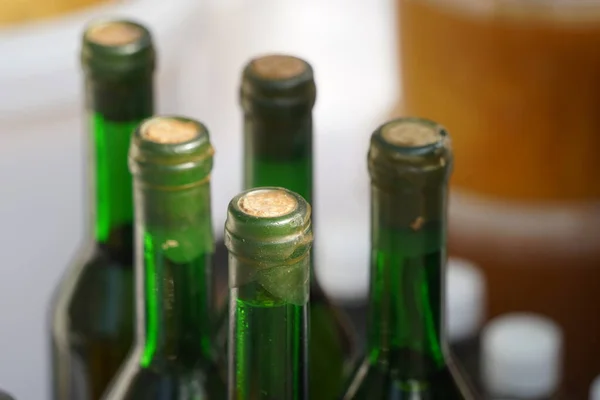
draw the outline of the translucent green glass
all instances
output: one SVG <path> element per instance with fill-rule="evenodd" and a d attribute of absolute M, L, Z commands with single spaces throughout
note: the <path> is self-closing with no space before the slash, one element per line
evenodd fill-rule
<path fill-rule="evenodd" d="M 308 354 L 310 249 L 312 242 L 312 233 L 310 225 L 310 206 L 296 194 L 292 195 L 300 205 L 292 212 L 278 216 L 266 217 L 246 214 L 237 206 L 244 193 L 231 200 L 226 226 L 225 241 L 229 251 L 230 321 L 228 359 L 229 377 L 228 400 L 310 400 L 308 384 Z M 291 193 L 279 188 L 263 188 L 255 192 L 265 191 Z"/>
<path fill-rule="evenodd" d="M 112 383 L 104 398 L 110 400 L 221 400 L 226 394 L 224 372 L 217 367 L 212 327 L 212 259 L 214 244 L 211 218 L 209 173 L 212 155 L 210 146 L 196 141 L 173 145 L 153 143 L 156 153 L 140 150 L 140 128 L 135 134 L 130 161 L 136 175 L 134 182 L 135 191 L 137 248 L 140 252 L 136 265 L 137 299 L 139 312 L 136 343 L 119 374 Z M 161 179 L 160 183 L 147 179 Z"/>
<path fill-rule="evenodd" d="M 247 163 L 245 170 L 247 175 L 244 186 L 247 189 L 265 186 L 275 186 L 284 187 L 299 194 L 312 204 L 312 158 L 309 154 L 302 158 L 294 160 L 290 159 L 283 161 L 264 159 L 247 154 L 247 158 L 252 158 L 252 161 Z"/>
<path fill-rule="evenodd" d="M 448 352 L 443 326 L 443 287 L 446 256 L 446 219 L 448 180 L 452 164 L 452 158 L 445 131 L 441 130 L 439 141 L 424 147 L 404 147 L 386 143 L 381 136 L 382 128 L 373 135 L 369 157 L 369 166 L 371 174 L 371 257 L 369 313 L 366 356 L 359 366 L 344 395 L 343 400 L 475 400 L 469 383 L 461 375 Z M 431 122 L 420 120 L 409 120 L 430 127 Z"/>
<path fill-rule="evenodd" d="M 177 359 L 177 364 L 192 369 L 198 362 L 212 358 L 212 337 L 207 322 L 211 320 L 209 313 L 209 290 L 212 249 L 203 249 L 202 254 L 193 259 L 176 262 L 168 258 L 163 247 L 166 241 L 171 240 L 145 231 L 144 235 L 145 283 L 145 299 L 146 333 L 144 350 L 139 361 L 140 367 L 149 368 L 167 366 L 171 363 L 170 359 Z"/>
<path fill-rule="evenodd" d="M 195 232 L 192 227 L 188 232 L 155 231 L 146 225 L 142 229 L 144 261 L 143 282 L 144 296 L 145 334 L 138 347 L 129 358 L 124 371 L 107 399 L 188 400 L 222 399 L 225 395 L 225 386 L 221 372 L 216 367 L 211 328 L 210 297 L 212 247 L 212 230 L 209 217 L 205 215 L 206 221 L 202 221 Z M 189 190 L 188 196 L 205 203 L 205 209 L 209 212 L 209 185 L 204 185 Z M 194 252 L 169 247 L 169 243 L 186 242 L 194 244 Z M 189 219 L 198 219 L 193 214 Z"/>
<path fill-rule="evenodd" d="M 92 131 L 95 155 L 95 186 L 96 202 L 95 225 L 95 238 L 98 243 L 107 243 L 115 227 L 127 226 L 131 230 L 133 217 L 132 180 L 127 165 L 127 157 L 131 134 L 142 119 L 150 115 L 146 115 L 141 118 L 123 122 L 110 121 L 100 113 L 93 113 L 92 118 Z M 128 239 L 131 243 L 131 234 Z"/>
<path fill-rule="evenodd" d="M 295 304 L 283 298 L 273 295 L 258 282 L 254 281 L 231 290 L 230 295 L 233 303 L 235 317 L 231 330 L 234 336 L 231 341 L 235 346 L 232 366 L 235 370 L 230 376 L 230 400 L 298 400 L 307 399 L 306 375 L 307 361 L 305 352 L 307 344 L 307 318 L 308 304 L 301 302 Z M 288 268 L 300 271 L 309 269 L 307 257 L 298 264 L 275 268 Z M 230 257 L 230 268 L 239 269 L 246 269 L 239 260 Z"/>
<path fill-rule="evenodd" d="M 344 399 L 393 400 L 397 399 L 424 400 L 453 400 L 464 399 L 461 389 L 453 375 L 450 360 L 445 358 L 442 350 L 441 325 L 441 300 L 442 278 L 441 267 L 444 256 L 440 246 L 444 238 L 438 222 L 434 222 L 416 232 L 408 229 L 379 228 L 378 232 L 380 245 L 373 248 L 371 268 L 371 297 L 368 335 L 367 356 L 356 375 L 353 392 Z"/>

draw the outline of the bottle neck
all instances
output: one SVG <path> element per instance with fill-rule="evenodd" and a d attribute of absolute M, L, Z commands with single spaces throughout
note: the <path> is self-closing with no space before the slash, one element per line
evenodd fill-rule
<path fill-rule="evenodd" d="M 214 251 L 213 234 L 210 210 L 210 186 L 208 182 L 178 190 L 148 187 L 136 182 L 135 187 L 136 215 L 136 250 L 140 257 L 137 262 L 137 273 L 138 309 L 143 323 L 138 324 L 138 344 L 144 344 L 140 363 L 142 367 L 158 369 L 173 368 L 190 369 L 214 361 L 211 312 L 212 286 L 212 256 Z"/>
<path fill-rule="evenodd" d="M 244 150 L 244 189 L 269 186 L 282 187 L 299 194 L 312 206 L 313 188 L 312 113 L 309 111 L 292 115 L 271 113 L 263 115 L 259 113 L 246 113 L 244 124 L 245 145 Z M 312 293 L 318 297 L 324 296 L 323 290 L 316 279 L 316 274 L 312 271 L 311 276 Z M 310 255 L 314 258 L 314 245 Z M 313 207 L 311 219 L 315 220 Z"/>
<path fill-rule="evenodd" d="M 273 113 L 262 115 L 258 113 L 246 113 L 244 125 L 245 144 L 244 151 L 245 168 L 244 185 L 245 189 L 264 186 L 276 186 L 286 188 L 299 194 L 310 203 L 312 203 L 313 178 L 312 173 L 312 117 L 310 112 L 293 115 Z"/>
<path fill-rule="evenodd" d="M 229 319 L 231 326 L 229 333 L 229 399 L 244 400 L 267 399 L 290 400 L 308 400 L 307 352 L 308 334 L 307 320 L 309 293 L 307 280 L 310 269 L 310 258 L 308 254 L 294 263 L 257 270 L 257 266 L 229 254 L 231 315 Z"/>
<path fill-rule="evenodd" d="M 131 259 L 133 210 L 132 191 L 132 182 L 127 163 L 131 134 L 141 120 L 150 116 L 153 112 L 152 95 L 152 81 L 150 77 L 137 82 L 121 83 L 88 81 L 86 89 L 90 112 L 91 136 L 93 167 L 95 198 L 94 236 L 97 242 L 117 252 L 122 251 L 127 259 Z M 131 102 L 136 102 L 136 106 L 131 106 Z"/>
<path fill-rule="evenodd" d="M 444 350 L 446 345 L 443 328 L 443 291 L 446 237 L 446 185 L 415 191 L 389 192 L 373 185 L 371 194 L 372 248 L 371 254 L 368 347 L 369 360 L 393 370 L 403 379 L 427 377 L 445 365 Z"/>

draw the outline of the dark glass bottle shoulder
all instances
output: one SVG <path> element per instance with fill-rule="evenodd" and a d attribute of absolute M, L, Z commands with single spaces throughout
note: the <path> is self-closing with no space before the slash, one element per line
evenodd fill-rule
<path fill-rule="evenodd" d="M 68 308 L 62 307 L 56 309 L 68 313 L 68 321 L 72 328 L 83 334 L 111 335 L 120 332 L 123 325 L 130 326 L 131 308 L 123 305 L 133 304 L 133 257 L 132 228 L 128 226 L 120 229 L 122 232 L 111 234 L 111 239 L 107 244 L 94 243 L 87 247 L 79 261 L 70 267 L 57 292 L 55 302 L 63 301 L 67 298 Z"/>
<path fill-rule="evenodd" d="M 133 249 L 130 240 L 126 240 L 124 247 L 111 248 L 106 245 L 92 244 L 82 252 L 82 257 L 68 269 L 53 299 L 52 331 L 52 347 L 54 354 L 54 386 L 58 392 L 54 394 L 63 397 L 55 400 L 80 399 L 98 399 L 101 395 L 130 350 L 134 335 L 134 315 L 133 300 L 134 292 L 133 269 Z M 123 228 L 130 233 L 132 228 Z"/>

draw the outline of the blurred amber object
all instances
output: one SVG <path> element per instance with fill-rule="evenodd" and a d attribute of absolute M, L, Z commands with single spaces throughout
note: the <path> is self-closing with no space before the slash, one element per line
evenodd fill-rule
<path fill-rule="evenodd" d="M 577 399 L 583 399 L 591 381 L 600 371 L 600 170 L 600 2 L 596 1 L 430 0 L 397 0 L 402 98 L 397 113 L 431 118 L 446 126 L 452 135 L 456 159 L 453 177 L 450 218 L 450 250 L 452 254 L 475 260 L 484 268 L 489 282 L 489 313 L 491 317 L 507 311 L 531 310 L 551 317 L 564 328 L 566 343 L 566 385 Z"/>
<path fill-rule="evenodd" d="M 20 23 L 32 21 L 60 15 L 70 12 L 80 10 L 92 5 L 102 3 L 115 2 L 115 0 L 0 0 L 0 26 Z"/>

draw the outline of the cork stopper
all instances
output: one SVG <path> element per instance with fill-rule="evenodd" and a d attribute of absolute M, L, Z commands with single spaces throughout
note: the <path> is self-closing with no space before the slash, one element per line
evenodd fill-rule
<path fill-rule="evenodd" d="M 156 143 L 165 144 L 175 144 L 187 142 L 197 137 L 199 133 L 197 127 L 193 122 L 180 120 L 172 118 L 152 118 L 144 124 L 141 130 L 141 135 L 143 138 Z"/>
<path fill-rule="evenodd" d="M 400 147 L 421 147 L 436 143 L 442 139 L 442 136 L 437 126 L 420 123 L 415 121 L 399 121 L 399 122 L 386 126 L 382 129 L 381 136 L 387 143 Z"/>
<path fill-rule="evenodd" d="M 300 75 L 306 71 L 307 67 L 306 63 L 300 59 L 295 57 L 283 55 L 269 55 L 253 60 L 251 63 L 251 67 L 255 74 L 263 78 L 273 80 L 281 80 L 293 78 Z"/>
<path fill-rule="evenodd" d="M 100 45 L 112 47 L 118 46 L 122 46 L 136 42 L 144 35 L 144 31 L 138 26 L 122 21 L 111 21 L 94 26 L 89 29 L 87 33 L 87 39 L 90 41 Z"/>
<path fill-rule="evenodd" d="M 289 194 L 282 190 L 272 189 L 259 190 L 248 193 L 239 199 L 238 205 L 241 210 L 248 215 L 263 218 L 273 218 L 283 216 L 288 214 L 295 210 L 298 206 L 297 200 Z"/>

